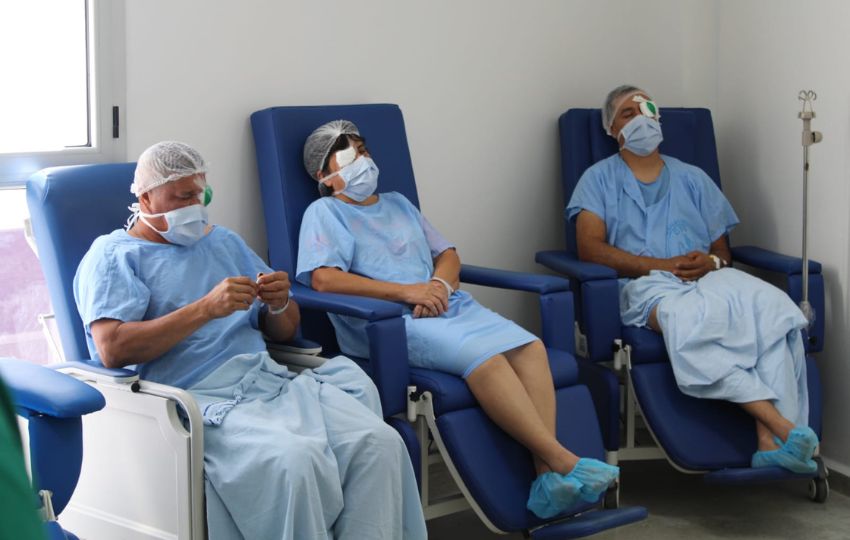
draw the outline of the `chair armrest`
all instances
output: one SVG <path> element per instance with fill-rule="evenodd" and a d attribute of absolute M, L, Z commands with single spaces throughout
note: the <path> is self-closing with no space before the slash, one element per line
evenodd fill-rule
<path fill-rule="evenodd" d="M 271 358 L 278 363 L 292 368 L 292 370 L 297 372 L 303 369 L 312 369 L 320 366 L 326 362 L 326 358 L 310 354 L 295 353 L 279 349 L 268 347 L 268 351 Z"/>
<path fill-rule="evenodd" d="M 122 368 L 108 368 L 90 363 L 78 361 L 72 361 L 56 364 L 51 364 L 49 368 L 93 382 L 106 382 L 120 384 L 130 384 L 137 383 L 140 379 L 138 373 L 133 370 Z"/>
<path fill-rule="evenodd" d="M 802 273 L 802 259 L 797 257 L 789 256 L 778 253 L 754 246 L 736 246 L 731 249 L 733 258 L 733 261 L 742 263 L 757 268 L 770 271 L 783 273 L 789 275 Z M 820 263 L 809 259 L 809 273 L 821 273 L 822 268 Z"/>
<path fill-rule="evenodd" d="M 612 347 L 614 340 L 620 337 L 619 302 L 619 286 L 617 273 L 614 269 L 603 265 L 580 261 L 563 250 L 539 251 L 535 257 L 536 262 L 558 272 L 564 273 L 577 281 L 578 285 L 574 290 L 576 297 L 576 308 L 579 325 L 586 337 L 587 353 L 589 360 L 596 362 L 611 360 L 612 354 Z"/>
<path fill-rule="evenodd" d="M 502 270 L 465 264 L 461 266 L 460 279 L 464 283 L 544 294 L 569 290 L 569 281 L 563 278 L 524 272 Z"/>
<path fill-rule="evenodd" d="M 614 269 L 603 265 L 581 261 L 562 250 L 538 251 L 535 256 L 535 261 L 540 264 L 550 269 L 576 279 L 583 282 L 603 279 L 618 278 L 617 274 Z"/>
<path fill-rule="evenodd" d="M 300 284 L 296 283 L 292 285 L 293 297 L 303 308 L 356 317 L 368 321 L 366 331 L 369 342 L 368 372 L 379 391 L 384 416 L 391 416 L 406 410 L 406 389 L 409 382 L 409 368 L 407 354 L 407 340 L 402 306 L 397 303 L 359 296 L 319 292 Z"/>
<path fill-rule="evenodd" d="M 105 405 L 105 400 L 100 392 L 75 378 L 46 367 L 14 359 L 0 359 L 0 374 L 11 390 L 14 402 L 19 412 L 28 418 L 30 414 L 42 415 L 58 418 L 75 418 L 102 409 Z"/>
<path fill-rule="evenodd" d="M 569 280 L 555 276 L 550 276 L 524 272 L 501 270 L 470 265 L 461 265 L 460 280 L 465 283 L 534 293 L 538 294 L 541 320 L 541 337 L 546 346 L 563 350 L 571 354 L 575 354 L 575 341 L 572 329 L 575 322 L 573 300 Z"/>
<path fill-rule="evenodd" d="M 313 341 L 298 337 L 295 337 L 285 342 L 278 342 L 265 339 L 266 345 L 270 353 L 286 353 L 315 356 L 321 353 L 322 349 L 321 345 Z M 274 354 L 271 355 L 274 359 Z"/>
<path fill-rule="evenodd" d="M 365 297 L 353 295 L 319 292 L 298 283 L 294 283 L 292 287 L 293 297 L 299 305 L 305 308 L 350 316 L 370 321 L 374 321 L 401 316 L 403 312 L 403 307 L 397 303 Z"/>

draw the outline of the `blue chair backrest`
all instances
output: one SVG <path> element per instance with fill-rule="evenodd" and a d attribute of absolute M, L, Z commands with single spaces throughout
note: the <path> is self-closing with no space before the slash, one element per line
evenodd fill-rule
<path fill-rule="evenodd" d="M 618 145 L 614 139 L 606 134 L 602 127 L 601 109 L 570 109 L 560 117 L 559 123 L 562 164 L 561 170 L 565 208 L 579 179 L 586 169 L 595 163 L 618 152 Z M 660 108 L 664 140 L 660 146 L 661 153 L 671 156 L 698 167 L 707 173 L 720 188 L 720 176 L 713 125 L 710 110 L 703 108 Z M 566 250 L 574 256 L 577 252 L 574 220 L 565 220 Z"/>
<path fill-rule="evenodd" d="M 136 200 L 129 189 L 133 179 L 136 163 L 118 163 L 49 168 L 36 173 L 27 181 L 27 200 L 40 261 L 46 280 L 66 361 L 90 361 L 82 320 L 79 316 L 73 294 L 73 280 L 80 261 L 96 238 L 123 226 L 129 214 L 127 206 Z"/>
<path fill-rule="evenodd" d="M 403 194 L 418 208 L 418 198 L 402 114 L 398 106 L 390 104 L 370 104 L 366 105 L 346 105 L 273 107 L 256 112 L 251 115 L 265 216 L 270 264 L 273 268 L 286 271 L 294 277 L 297 261 L 299 231 L 303 214 L 308 205 L 318 198 L 317 182 L 308 174 L 303 163 L 303 145 L 311 132 L 319 126 L 332 120 L 345 119 L 355 123 L 366 141 L 367 146 L 380 171 L 378 192 L 396 191 Z"/>

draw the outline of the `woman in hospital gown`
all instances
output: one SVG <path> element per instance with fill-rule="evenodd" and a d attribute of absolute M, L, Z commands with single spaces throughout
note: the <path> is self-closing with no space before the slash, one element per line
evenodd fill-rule
<path fill-rule="evenodd" d="M 342 119 L 317 128 L 305 142 L 305 166 L 326 196 L 309 205 L 302 219 L 296 280 L 318 290 L 367 296 L 400 302 L 407 306 L 404 316 L 410 364 L 462 376 L 490 418 L 532 452 L 539 477 L 533 485 L 528 507 L 543 518 L 556 515 L 583 498 L 595 501 L 616 477 L 619 469 L 591 459 L 577 457 L 555 439 L 555 408 L 554 387 L 544 345 L 531 333 L 477 303 L 469 293 L 458 290 L 460 262 L 453 245 L 444 239 L 403 195 L 394 192 L 374 194 L 379 174 L 355 125 Z M 341 349 L 347 354 L 368 357 L 366 322 L 352 317 L 331 315 Z"/>
<path fill-rule="evenodd" d="M 778 465 L 796 472 L 814 472 L 817 466 L 811 458 L 819 441 L 808 425 L 808 401 L 804 351 L 801 334 L 808 321 L 785 293 L 763 281 L 728 266 L 732 257 L 725 237 L 739 221 L 727 200 L 709 177 L 698 168 L 659 153 L 657 146 L 662 139 L 658 110 L 645 91 L 628 85 L 613 90 L 605 101 L 603 127 L 620 143 L 620 152 L 591 166 L 580 179 L 565 210 L 566 219 L 577 219 L 577 239 L 581 259 L 614 267 L 620 275 L 620 310 L 623 325 L 650 327 L 662 333 L 677 382 L 682 392 L 695 397 L 726 400 L 741 404 L 757 421 L 759 448 L 751 460 L 754 467 Z"/>

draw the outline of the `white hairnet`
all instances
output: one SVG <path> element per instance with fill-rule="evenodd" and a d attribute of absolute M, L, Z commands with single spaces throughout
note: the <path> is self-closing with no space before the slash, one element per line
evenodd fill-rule
<path fill-rule="evenodd" d="M 341 135 L 353 135 L 360 136 L 359 130 L 352 122 L 345 120 L 334 120 L 319 127 L 310 134 L 306 140 L 303 151 L 303 159 L 304 165 L 307 171 L 314 179 L 318 180 L 317 172 L 321 170 L 331 148 Z"/>
<path fill-rule="evenodd" d="M 620 106 L 627 98 L 636 94 L 644 94 L 649 98 L 650 94 L 642 89 L 632 85 L 621 85 L 609 92 L 605 100 L 602 110 L 602 124 L 606 134 L 611 135 L 611 128 L 616 114 Z"/>
<path fill-rule="evenodd" d="M 130 188 L 132 193 L 138 197 L 144 193 L 164 184 L 186 177 L 207 172 L 206 165 L 199 152 L 185 143 L 174 141 L 164 141 L 155 144 L 145 150 L 141 155 L 138 160 L 133 183 Z"/>

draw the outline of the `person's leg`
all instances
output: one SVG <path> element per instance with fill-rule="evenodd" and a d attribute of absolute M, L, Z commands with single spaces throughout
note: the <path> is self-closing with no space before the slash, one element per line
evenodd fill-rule
<path fill-rule="evenodd" d="M 536 456 L 553 471 L 562 474 L 567 474 L 573 469 L 579 458 L 559 443 L 554 434 L 554 422 L 549 426 L 541 416 L 518 375 L 505 356 L 500 354 L 489 359 L 472 371 L 466 379 L 467 384 L 483 409 L 490 419 Z M 554 405 L 550 417 L 554 419 Z"/>
<path fill-rule="evenodd" d="M 301 538 L 331 538 L 330 528 L 343 508 L 343 494 L 336 471 L 337 463 L 327 446 L 318 400 L 305 388 L 292 384 L 278 398 L 267 401 L 259 399 L 237 404 L 227 415 L 220 426 L 204 426 L 205 476 L 214 488 L 216 497 L 207 501 L 210 539 L 227 538 L 228 527 L 219 526 L 222 520 L 231 520 L 244 538 L 271 538 L 289 540 Z"/>
<path fill-rule="evenodd" d="M 427 534 L 414 472 L 406 447 L 398 433 L 347 391 L 330 384 L 321 384 L 320 397 L 329 445 L 338 463 L 338 472 L 343 494 L 344 505 L 333 527 L 334 538 L 341 540 L 418 540 L 427 538 Z"/>
<path fill-rule="evenodd" d="M 580 458 L 560 444 L 555 435 L 555 399 L 552 378 L 542 343 L 538 350 L 533 344 L 524 351 L 513 355 L 513 364 L 502 354 L 488 360 L 472 371 L 466 380 L 471 390 L 488 416 L 504 430 L 527 448 L 534 455 L 537 477 L 532 485 L 527 507 L 538 516 L 545 519 L 559 514 L 573 506 L 581 499 L 594 503 L 619 475 L 618 468 L 590 458 Z M 514 366 L 520 366 L 516 372 Z M 544 413 L 538 412 L 538 406 Z"/>
<path fill-rule="evenodd" d="M 759 432 L 760 449 L 771 449 L 761 447 L 761 440 L 765 429 L 771 435 L 770 440 L 774 436 L 779 437 L 783 442 L 786 441 L 790 432 L 794 427 L 793 423 L 783 417 L 772 403 L 767 400 L 760 400 L 740 404 L 742 408 L 749 414 L 755 418 Z"/>
<path fill-rule="evenodd" d="M 554 386 L 546 350 L 541 341 L 537 340 L 521 347 L 507 351 L 504 354 L 532 402 L 537 413 L 550 434 L 554 437 L 556 425 L 556 406 Z M 538 476 L 552 469 L 538 456 L 534 454 L 534 463 Z"/>

